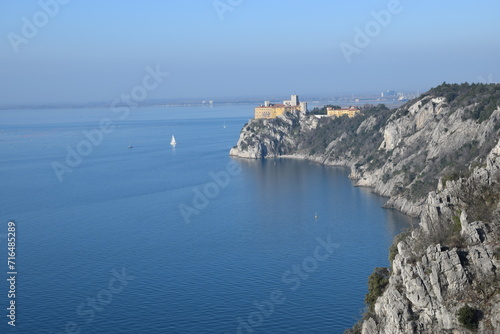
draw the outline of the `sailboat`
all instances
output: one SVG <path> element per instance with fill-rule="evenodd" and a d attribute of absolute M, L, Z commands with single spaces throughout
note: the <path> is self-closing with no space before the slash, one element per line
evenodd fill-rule
<path fill-rule="evenodd" d="M 175 147 L 176 143 L 176 141 L 174 135 L 172 135 L 172 138 L 170 144 Z"/>
<path fill-rule="evenodd" d="M 224 121 L 224 126 L 222 127 L 226 128 L 226 123 Z"/>
<path fill-rule="evenodd" d="M 131 149 L 133 148 L 133 146 L 131 142 L 129 140 L 129 144 L 128 148 Z"/>

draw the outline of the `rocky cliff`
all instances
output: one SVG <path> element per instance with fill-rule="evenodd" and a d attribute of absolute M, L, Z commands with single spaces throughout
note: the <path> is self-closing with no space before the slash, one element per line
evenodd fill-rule
<path fill-rule="evenodd" d="M 424 203 L 422 210 L 420 227 L 396 244 L 397 250 L 392 263 L 391 273 L 386 289 L 376 302 L 372 311 L 366 315 L 362 327 L 362 333 L 471 333 L 460 321 L 457 315 L 462 307 L 470 307 L 474 313 L 470 330 L 476 327 L 479 333 L 500 333 L 500 274 L 498 270 L 500 263 L 500 214 L 499 209 L 500 191 L 500 141 L 487 157 L 485 166 L 475 168 L 469 177 L 453 181 L 440 181 L 437 190 L 430 193 Z"/>
<path fill-rule="evenodd" d="M 296 157 L 331 165 L 351 167 L 351 178 L 356 179 L 358 185 L 372 187 L 376 193 L 390 198 L 385 206 L 398 209 L 421 220 L 420 227 L 409 233 L 399 237 L 391 252 L 392 262 L 389 276 L 380 280 L 379 289 L 363 320 L 350 333 L 468 333 L 475 330 L 482 333 L 500 333 L 500 279 L 498 271 L 500 258 L 500 110 L 500 85 L 451 85 L 443 84 L 396 110 L 390 110 L 381 106 L 363 108 L 362 115 L 352 118 L 322 119 L 299 113 L 285 115 L 273 120 L 252 120 L 242 131 L 237 145 L 231 150 L 230 155 L 248 158 Z"/>

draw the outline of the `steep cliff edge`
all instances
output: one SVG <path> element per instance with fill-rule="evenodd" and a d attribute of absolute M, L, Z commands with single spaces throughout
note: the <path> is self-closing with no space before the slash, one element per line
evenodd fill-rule
<path fill-rule="evenodd" d="M 500 333 L 500 205 L 500 141 L 487 157 L 485 166 L 475 168 L 469 177 L 453 181 L 441 181 L 436 191 L 430 193 L 423 206 L 420 227 L 397 243 L 388 284 L 361 325 L 363 334 L 386 333 L 470 333 L 475 327 L 479 333 Z M 469 307 L 473 312 L 468 329 L 458 315 L 463 307 Z"/>
<path fill-rule="evenodd" d="M 361 322 L 350 333 L 468 333 L 476 327 L 480 333 L 500 333 L 500 290 L 498 273 L 500 248 L 500 85 L 451 85 L 443 84 L 396 110 L 390 110 L 381 106 L 363 108 L 361 116 L 352 118 L 319 118 L 298 113 L 284 115 L 274 120 L 252 120 L 242 131 L 237 145 L 231 150 L 230 155 L 248 158 L 266 158 L 291 157 L 307 159 L 329 165 L 345 166 L 351 168 L 351 178 L 356 179 L 358 185 L 372 187 L 375 192 L 389 198 L 386 205 L 421 219 L 420 227 L 400 239 L 391 252 L 393 259 L 390 274 Z"/>

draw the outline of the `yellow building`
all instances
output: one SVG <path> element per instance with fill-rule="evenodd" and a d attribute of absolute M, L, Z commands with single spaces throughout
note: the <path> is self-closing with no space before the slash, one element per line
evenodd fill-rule
<path fill-rule="evenodd" d="M 277 104 L 271 103 L 267 101 L 262 105 L 255 108 L 255 119 L 270 119 L 275 118 L 288 112 L 300 111 L 304 113 L 307 111 L 307 103 L 303 102 L 299 102 L 299 99 L 297 95 L 292 95 L 291 100 L 284 101 L 283 104 Z"/>
<path fill-rule="evenodd" d="M 287 112 L 292 112 L 298 109 L 294 106 L 288 106 L 281 104 L 269 104 L 268 106 L 264 106 L 256 107 L 255 110 L 255 119 L 267 118 L 268 119 L 275 118 L 278 116 L 282 115 Z"/>
<path fill-rule="evenodd" d="M 346 115 L 351 118 L 355 116 L 356 114 L 360 112 L 361 111 L 357 108 L 355 107 L 351 107 L 347 109 L 339 109 L 327 108 L 327 114 L 328 116 L 339 117 Z"/>

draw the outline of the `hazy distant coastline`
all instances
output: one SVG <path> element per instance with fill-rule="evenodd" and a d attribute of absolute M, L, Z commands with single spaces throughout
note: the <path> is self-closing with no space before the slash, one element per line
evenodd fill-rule
<path fill-rule="evenodd" d="M 382 98 L 380 94 L 370 93 L 371 94 L 358 93 L 348 94 L 327 96 L 311 96 L 304 95 L 304 100 L 312 104 L 322 105 L 335 104 L 343 106 L 370 104 L 386 104 L 396 108 L 406 103 L 394 98 Z M 140 103 L 137 107 L 180 107 L 203 106 L 209 107 L 212 105 L 235 105 L 252 104 L 259 105 L 262 101 L 262 97 L 237 97 L 235 98 L 208 99 L 198 98 L 172 99 L 162 99 L 148 100 Z M 62 109 L 66 108 L 75 109 L 105 108 L 110 106 L 110 102 L 91 102 L 87 103 L 50 103 L 28 104 L 12 104 L 0 105 L 0 110 L 15 110 L 38 109 Z M 286 96 L 277 95 L 269 98 L 271 99 L 282 99 Z M 119 104 L 115 106 L 125 106 L 125 104 Z"/>

